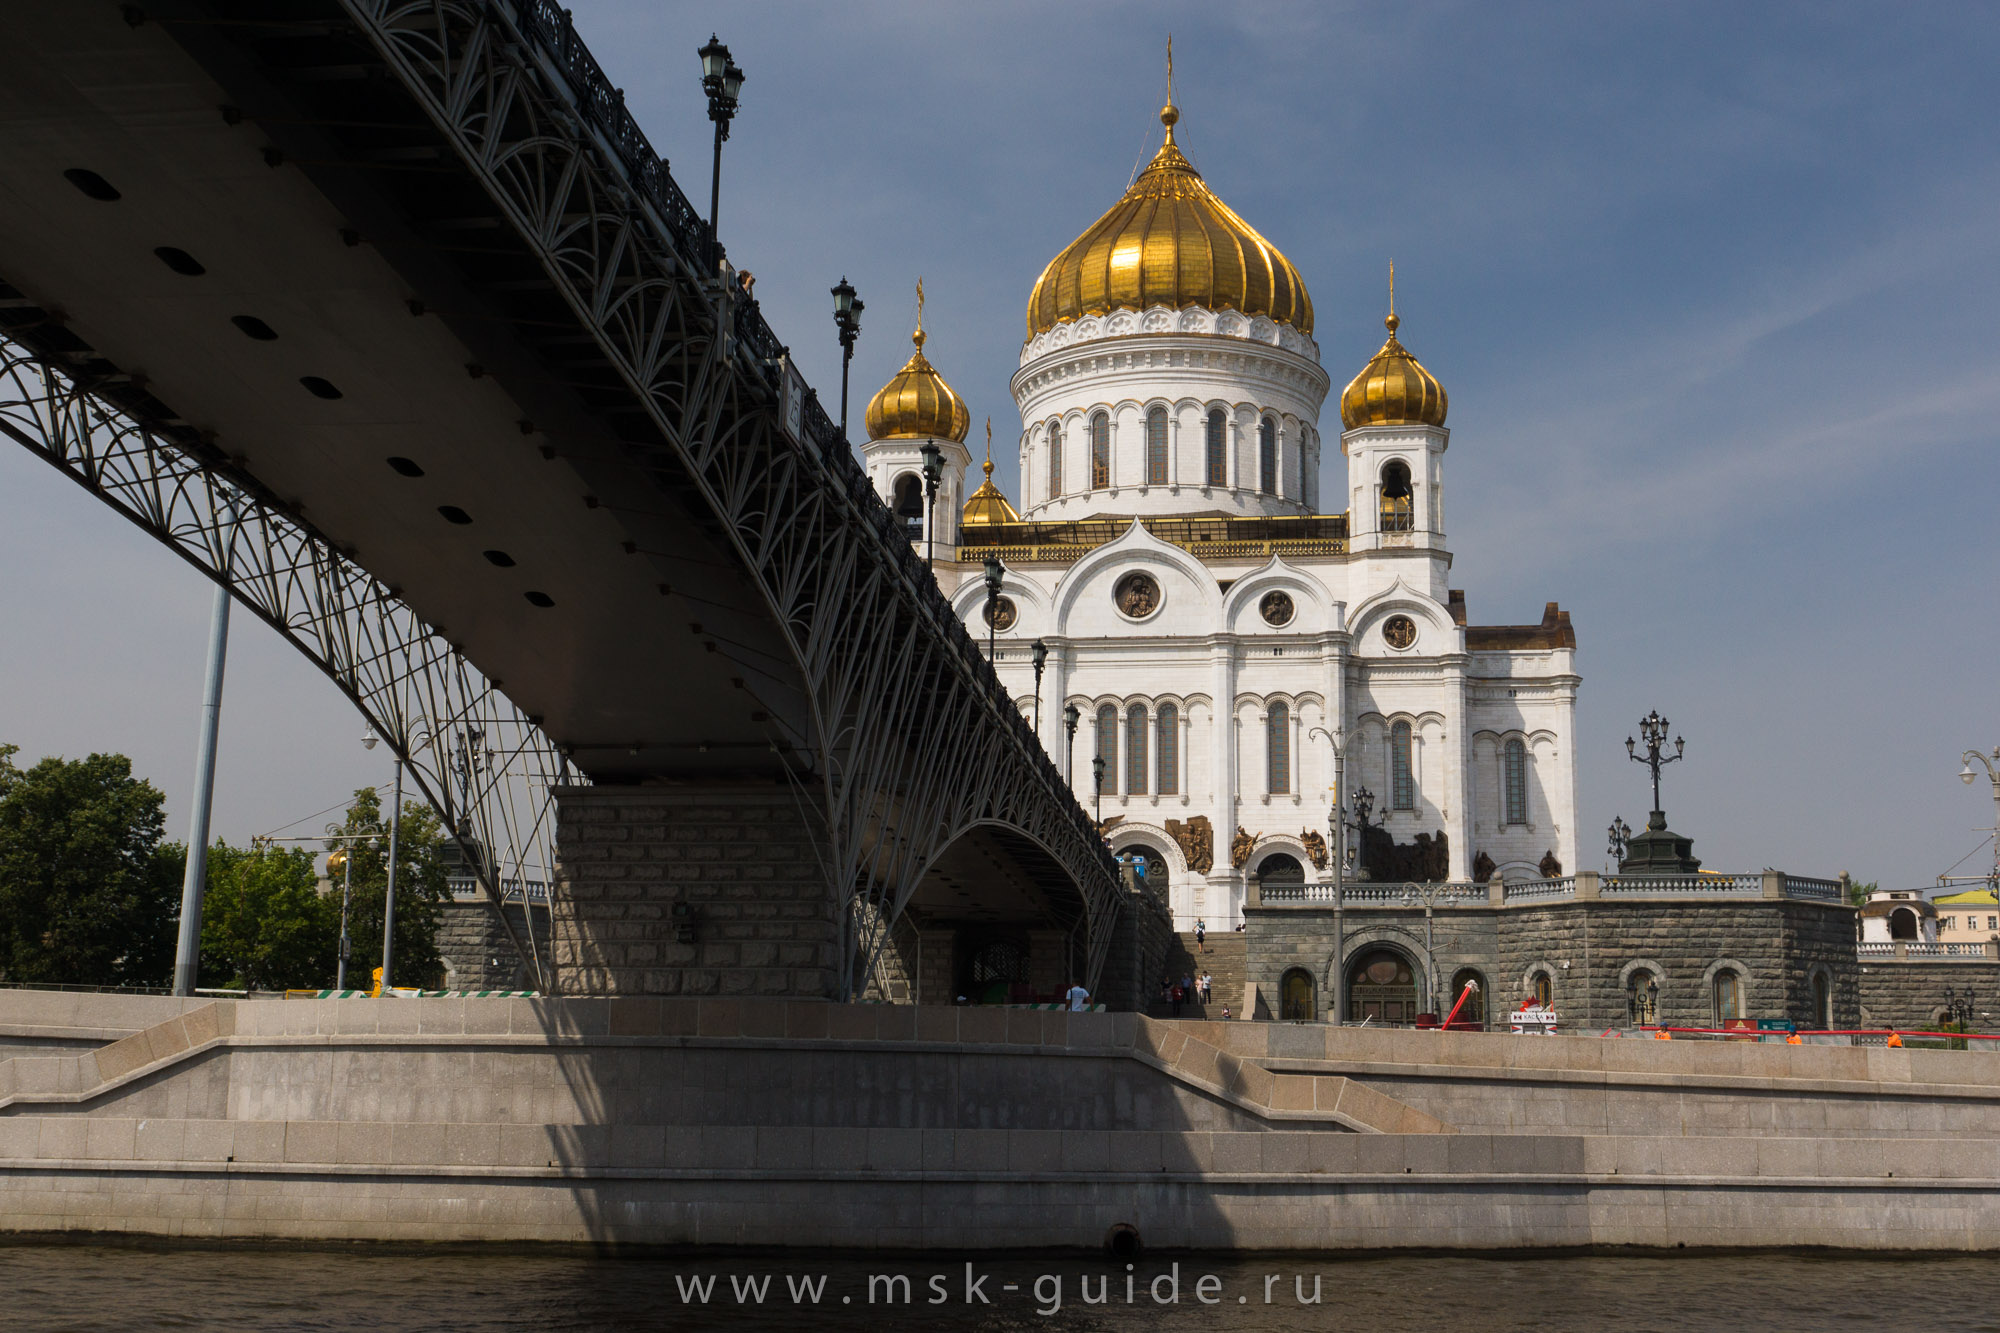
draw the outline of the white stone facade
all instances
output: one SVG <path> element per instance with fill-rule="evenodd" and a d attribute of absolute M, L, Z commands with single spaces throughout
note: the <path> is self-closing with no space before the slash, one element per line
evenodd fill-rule
<path fill-rule="evenodd" d="M 940 495 L 936 575 L 975 639 L 987 640 L 982 557 L 999 554 L 1015 618 L 996 635 L 996 668 L 1026 715 L 1037 711 L 1030 644 L 1048 645 L 1038 731 L 1087 810 L 1097 807 L 1091 758 L 1107 756 L 1100 807 L 1114 851 L 1145 850 L 1166 867 L 1177 926 L 1226 930 L 1239 922 L 1251 879 L 1274 852 L 1297 860 L 1308 883 L 1331 879 L 1308 833 L 1327 840 L 1334 773 L 1332 736 L 1346 747 L 1348 789 L 1373 792 L 1376 818 L 1397 845 L 1445 832 L 1450 879 L 1470 880 L 1482 854 L 1505 879 L 1535 878 L 1548 857 L 1575 870 L 1575 638 L 1552 604 L 1541 626 L 1466 627 L 1463 599 L 1450 589 L 1442 474 L 1451 432 L 1425 424 L 1364 426 L 1339 437 L 1345 467 L 1330 480 L 1348 520 L 1319 519 L 1322 464 L 1318 418 L 1330 384 L 1311 339 L 1286 326 L 1225 311 L 1154 309 L 1067 322 L 1028 341 L 1012 385 L 1021 413 L 1022 524 L 946 530 L 946 495 L 965 496 L 968 453 L 943 441 L 948 470 Z M 884 440 L 866 445 L 869 473 L 886 502 L 916 465 L 917 440 Z M 1408 516 L 1383 519 L 1384 474 L 1407 468 Z M 1188 822 L 1207 819 L 1213 864 L 1197 873 L 1185 852 Z M 1155 592 L 1134 610 L 1120 604 L 1118 588 L 1133 574 L 1151 575 Z M 1093 419 L 1107 428 L 1102 472 L 1093 478 Z M 1231 865 L 1238 828 L 1255 838 L 1243 867 Z M 1210 414 L 1221 412 L 1222 458 L 1210 457 Z M 1289 598 L 1289 617 L 1264 613 L 1271 593 Z M 1073 746 L 1064 726 L 1066 705 L 1080 713 Z M 1049 428 L 1061 424 L 1061 458 L 1052 461 Z"/>

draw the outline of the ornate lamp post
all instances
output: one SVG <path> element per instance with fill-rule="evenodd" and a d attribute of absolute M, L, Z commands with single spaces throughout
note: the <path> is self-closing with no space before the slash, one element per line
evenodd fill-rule
<path fill-rule="evenodd" d="M 1447 881 L 1423 884 L 1412 881 L 1404 884 L 1401 900 L 1408 906 L 1422 905 L 1425 913 L 1426 993 L 1426 1010 L 1434 1016 L 1437 1011 L 1436 961 L 1433 951 L 1433 916 L 1435 904 L 1440 900 L 1455 902 L 1459 896 L 1459 891 Z"/>
<path fill-rule="evenodd" d="M 1962 756 L 1964 765 L 1959 775 L 1964 784 L 1972 785 L 1977 776 L 1971 764 L 1976 758 L 1985 770 L 1991 784 L 1995 808 L 1995 832 L 1996 840 L 1994 870 L 1992 877 L 1996 890 L 2000 890 L 2000 770 L 1996 769 L 1994 761 L 2000 761 L 2000 747 L 1995 747 L 1990 760 L 1987 755 L 1975 750 L 1966 750 Z"/>
<path fill-rule="evenodd" d="M 1369 878 L 1365 863 L 1365 834 L 1370 826 L 1370 816 L 1374 807 L 1375 796 L 1366 786 L 1357 788 L 1352 800 L 1352 805 L 1358 837 L 1355 853 L 1355 866 L 1354 877 L 1357 881 Z"/>
<path fill-rule="evenodd" d="M 1645 736 L 1647 753 L 1643 758 L 1635 752 L 1635 740 L 1629 736 L 1626 743 L 1629 759 L 1647 765 L 1651 773 L 1653 796 L 1652 816 L 1660 822 L 1658 827 L 1665 828 L 1660 792 L 1660 774 L 1663 767 L 1683 758 L 1684 740 L 1678 737 L 1674 739 L 1675 754 L 1663 757 L 1662 750 L 1670 725 L 1667 719 L 1654 710 L 1640 721 L 1641 734 Z"/>
<path fill-rule="evenodd" d="M 1960 989 L 1947 985 L 1943 992 L 1943 1006 L 1948 1016 L 1948 1021 L 1957 1023 L 1961 1031 L 1970 1030 L 1974 995 L 1971 986 Z"/>
<path fill-rule="evenodd" d="M 717 225 L 719 202 L 719 181 L 722 146 L 729 136 L 729 126 L 738 107 L 738 99 L 745 74 L 735 64 L 727 47 L 712 34 L 710 42 L 698 50 L 703 70 L 702 86 L 708 101 L 708 116 L 715 125 L 713 157 L 710 223 L 712 255 L 711 263 L 719 263 L 721 255 Z"/>
<path fill-rule="evenodd" d="M 935 502 L 942 474 L 942 455 L 934 442 L 926 441 L 920 450 L 926 497 L 926 547 L 927 564 L 934 563 Z"/>
<path fill-rule="evenodd" d="M 1106 766 L 1104 756 L 1100 753 L 1093 757 L 1092 763 L 1095 797 L 1095 817 L 1100 836 L 1102 836 L 1101 803 L 1103 782 Z"/>
<path fill-rule="evenodd" d="M 1613 864 L 1622 864 L 1627 852 L 1632 831 L 1620 815 L 1615 817 L 1608 829 L 1607 854 Z"/>
<path fill-rule="evenodd" d="M 843 440 L 847 440 L 849 396 L 849 370 L 860 326 L 860 317 L 866 304 L 858 298 L 855 289 L 844 276 L 830 291 L 834 299 L 834 317 L 838 332 L 838 338 L 842 351 L 842 377 L 840 425 Z"/>
<path fill-rule="evenodd" d="M 1332 903 L 1334 918 L 1334 957 L 1333 976 L 1339 980 L 1334 988 L 1334 1020 L 1336 1024 L 1345 1021 L 1345 972 L 1343 882 L 1346 869 L 1346 819 L 1341 809 L 1344 789 L 1344 751 L 1339 738 L 1325 728 L 1316 726 L 1309 730 L 1308 737 L 1324 736 L 1331 746 L 1333 759 L 1333 795 L 1329 804 L 1328 821 L 1332 844 L 1333 871 L 1332 880 Z"/>
<path fill-rule="evenodd" d="M 381 987 L 386 991 L 390 987 L 393 962 L 393 937 L 396 881 L 402 795 L 402 760 L 398 755 L 395 761 L 385 904 L 382 973 Z M 371 727 L 362 737 L 364 748 L 372 751 L 379 739 Z M 345 932 L 343 928 L 343 944 L 342 965 L 344 969 L 346 954 Z"/>
<path fill-rule="evenodd" d="M 986 591 L 985 614 L 989 632 L 989 663 L 993 662 L 997 619 L 997 604 L 1005 571 L 1001 561 L 995 556 L 990 555 L 985 558 L 983 580 Z"/>
<path fill-rule="evenodd" d="M 1066 751 L 1064 771 L 1065 780 L 1072 780 L 1074 739 L 1080 722 L 1080 709 L 1072 702 L 1066 706 L 1063 713 L 1067 735 Z"/>
<path fill-rule="evenodd" d="M 1673 754 L 1664 753 L 1671 723 L 1655 710 L 1640 720 L 1640 734 L 1645 738 L 1644 753 L 1639 752 L 1637 742 L 1629 736 L 1626 743 L 1629 758 L 1649 768 L 1652 786 L 1652 808 L 1645 831 L 1629 837 L 1620 869 L 1627 873 L 1677 876 L 1695 874 L 1701 862 L 1691 854 L 1692 839 L 1669 832 L 1660 797 L 1660 777 L 1662 768 L 1683 758 L 1685 741 L 1677 735 L 1673 740 Z"/>
<path fill-rule="evenodd" d="M 1040 726 L 1040 710 L 1042 681 L 1049 649 L 1044 641 L 1038 637 L 1031 646 L 1031 655 L 1035 684 L 1035 703 L 1034 726 L 1038 741 L 1041 737 Z"/>

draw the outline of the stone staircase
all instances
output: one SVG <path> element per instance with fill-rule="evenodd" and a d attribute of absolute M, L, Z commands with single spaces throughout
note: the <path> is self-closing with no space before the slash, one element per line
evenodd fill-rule
<path fill-rule="evenodd" d="M 1180 1017 L 1196 1019 L 1220 1019 L 1223 1009 L 1228 1008 L 1232 1018 L 1244 1018 L 1243 1001 L 1247 976 L 1247 941 L 1245 935 L 1235 932 L 1211 932 L 1207 937 L 1205 951 L 1198 950 L 1194 932 L 1185 932 L 1177 935 L 1167 961 L 1169 972 L 1176 979 L 1190 975 L 1198 978 L 1205 972 L 1213 977 L 1213 1002 L 1206 1006 L 1193 1002 L 1183 1004 Z M 1147 1016 L 1159 1018 L 1171 1015 L 1171 1003 L 1158 997 L 1158 978 L 1151 978 Z"/>

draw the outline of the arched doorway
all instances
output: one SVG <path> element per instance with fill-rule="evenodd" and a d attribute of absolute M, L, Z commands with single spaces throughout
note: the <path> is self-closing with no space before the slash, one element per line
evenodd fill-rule
<path fill-rule="evenodd" d="M 1815 1026 L 1822 1030 L 1829 1030 L 1832 1026 L 1831 1001 L 1831 977 L 1825 970 L 1814 972 L 1812 979 L 1813 1013 Z"/>
<path fill-rule="evenodd" d="M 913 540 L 921 540 L 924 529 L 924 510 L 923 485 L 915 475 L 905 474 L 895 482 L 893 510 L 904 526 L 907 536 Z"/>
<path fill-rule="evenodd" d="M 1303 968 L 1288 969 L 1282 976 L 1280 984 L 1281 1009 L 1280 1018 L 1287 1021 L 1313 1021 L 1316 1017 L 1315 985 L 1312 975 Z"/>
<path fill-rule="evenodd" d="M 1289 853 L 1278 852 L 1267 856 L 1259 863 L 1256 872 L 1261 883 L 1269 884 L 1302 883 L 1304 879 L 1303 865 Z"/>
<path fill-rule="evenodd" d="M 1347 1013 L 1351 1019 L 1371 1021 L 1378 1024 L 1414 1023 L 1420 1010 L 1415 973 L 1410 961 L 1398 951 L 1377 947 L 1361 954 L 1350 967 L 1347 980 L 1348 998 Z"/>
<path fill-rule="evenodd" d="M 1453 1029 L 1462 1024 L 1483 1026 L 1485 1019 L 1485 1004 L 1486 980 L 1475 968 L 1461 968 L 1454 974 L 1450 993 L 1444 1001 L 1445 1013 L 1450 1013 L 1453 1005 L 1458 1005 L 1457 1017 L 1453 1021 Z M 1467 983 L 1474 983 L 1476 988 L 1466 994 Z M 1463 1004 L 1459 1002 L 1460 994 L 1464 995 Z"/>
<path fill-rule="evenodd" d="M 1629 1025 L 1636 1027 L 1652 1027 L 1658 1024 L 1658 1009 L 1659 979 L 1650 969 L 1641 967 L 1632 970 L 1627 980 L 1627 1001 Z"/>
<path fill-rule="evenodd" d="M 1890 915 L 1890 936 L 1892 940 L 1914 941 L 1919 938 L 1917 919 L 1915 912 L 1907 908 L 1898 908 Z"/>
<path fill-rule="evenodd" d="M 1151 887 L 1163 894 L 1166 890 L 1169 872 L 1166 854 L 1153 846 L 1142 842 L 1135 842 L 1120 849 L 1119 855 L 1132 857 L 1136 867 Z"/>

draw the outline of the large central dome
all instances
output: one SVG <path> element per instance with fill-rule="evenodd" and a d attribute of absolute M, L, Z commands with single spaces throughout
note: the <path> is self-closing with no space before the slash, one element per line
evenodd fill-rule
<path fill-rule="evenodd" d="M 1049 264 L 1033 290 L 1026 313 L 1029 339 L 1064 322 L 1121 309 L 1201 307 L 1267 316 L 1310 337 L 1313 324 L 1312 304 L 1301 277 L 1289 260 L 1217 197 L 1175 144 L 1173 130 L 1179 112 L 1170 104 L 1160 114 L 1167 131 L 1163 146 L 1120 201 Z"/>

